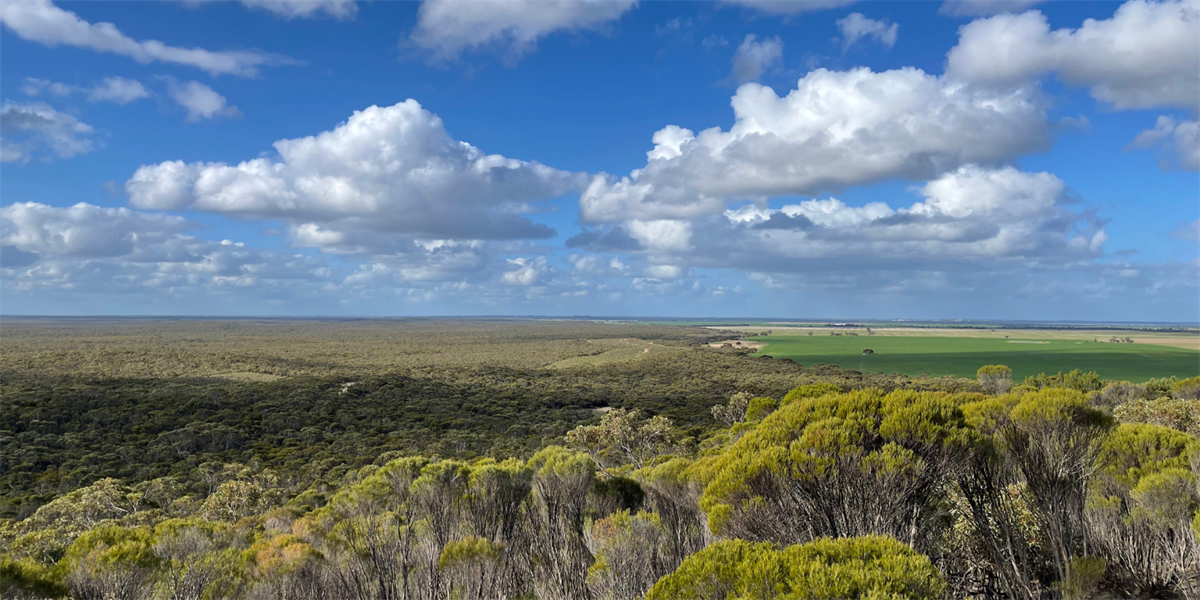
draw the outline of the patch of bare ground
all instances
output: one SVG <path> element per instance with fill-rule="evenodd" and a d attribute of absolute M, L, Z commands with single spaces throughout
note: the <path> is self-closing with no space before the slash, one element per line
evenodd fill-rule
<path fill-rule="evenodd" d="M 898 337 L 949 337 L 972 338 L 1020 338 L 1026 342 L 1063 340 L 1070 341 L 1109 343 L 1108 339 L 1129 337 L 1137 344 L 1150 344 L 1200 350 L 1200 335 L 1189 333 L 1140 332 L 1135 330 L 1077 329 L 1014 329 L 992 328 L 884 327 L 870 327 L 870 334 L 865 327 L 857 328 L 810 326 L 765 327 L 761 326 L 709 326 L 708 329 L 754 333 L 767 331 L 776 336 L 826 335 L 837 332 L 843 335 Z M 710 343 L 715 348 L 732 341 Z M 742 340 L 743 344 L 755 343 Z"/>
<path fill-rule="evenodd" d="M 282 376 L 262 373 L 250 372 L 234 372 L 232 373 L 222 373 L 213 375 L 213 377 L 238 381 L 255 382 L 269 382 L 285 378 Z"/>
<path fill-rule="evenodd" d="M 597 366 L 610 363 L 636 360 L 644 357 L 681 351 L 684 347 L 663 345 L 643 340 L 628 338 L 619 340 L 605 340 L 604 347 L 613 348 L 600 353 L 570 358 L 552 363 L 546 366 L 553 369 L 586 366 Z"/>
<path fill-rule="evenodd" d="M 737 348 L 745 348 L 760 349 L 764 347 L 765 343 L 761 342 L 741 340 L 726 340 L 707 344 L 711 347 L 719 348 L 728 345 Z"/>
<path fill-rule="evenodd" d="M 1146 338 L 1134 337 L 1135 343 L 1153 344 L 1191 349 L 1196 350 L 1200 349 L 1200 336 L 1194 337 L 1147 337 Z"/>

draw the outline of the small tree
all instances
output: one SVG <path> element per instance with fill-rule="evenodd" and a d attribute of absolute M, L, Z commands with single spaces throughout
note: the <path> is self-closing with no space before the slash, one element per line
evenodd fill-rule
<path fill-rule="evenodd" d="M 714 405 L 711 410 L 713 417 L 727 427 L 743 421 L 749 404 L 752 399 L 752 395 L 746 392 L 737 392 L 731 396 L 728 404 Z"/>
<path fill-rule="evenodd" d="M 1143 386 L 1126 382 L 1115 382 L 1108 385 L 1096 394 L 1089 395 L 1089 402 L 1093 407 L 1106 409 L 1110 411 L 1124 404 L 1135 401 L 1141 398 L 1143 393 Z"/>
<path fill-rule="evenodd" d="M 985 365 L 977 371 L 978 381 L 986 393 L 995 395 L 1005 393 L 1012 388 L 1012 370 L 1008 367 L 1004 365 Z"/>
<path fill-rule="evenodd" d="M 640 598 L 659 579 L 671 571 L 676 565 L 670 564 L 666 555 L 668 550 L 668 535 L 656 514 L 643 512 L 632 514 L 626 509 L 594 522 L 587 535 L 588 546 L 597 558 L 588 571 L 587 583 L 595 599 L 602 600 L 624 600 L 630 598 Z"/>
<path fill-rule="evenodd" d="M 615 466 L 630 465 L 636 470 L 646 466 L 655 458 L 673 448 L 678 436 L 671 420 L 661 415 L 645 419 L 638 410 L 615 409 L 605 414 L 598 425 L 577 427 L 566 435 L 567 446 L 588 453 L 597 464 Z"/>

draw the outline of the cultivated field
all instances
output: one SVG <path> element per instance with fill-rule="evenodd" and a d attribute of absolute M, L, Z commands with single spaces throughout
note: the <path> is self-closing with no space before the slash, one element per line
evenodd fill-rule
<path fill-rule="evenodd" d="M 1191 377 L 1200 374 L 1200 338 L 1192 334 L 1101 330 L 1016 330 L 905 328 L 872 328 L 873 335 L 868 335 L 865 329 L 772 327 L 768 336 L 746 338 L 766 345 L 760 352 L 778 358 L 789 358 L 806 365 L 827 364 L 868 372 L 896 372 L 912 375 L 922 373 L 971 377 L 981 365 L 1004 364 L 1012 368 L 1016 378 L 1073 369 L 1095 370 L 1102 378 L 1140 382 L 1155 377 Z M 1134 343 L 1107 341 L 1114 337 L 1134 339 Z M 747 327 L 746 332 L 762 333 L 764 328 Z M 873 350 L 873 354 L 863 355 L 864 348 Z"/>

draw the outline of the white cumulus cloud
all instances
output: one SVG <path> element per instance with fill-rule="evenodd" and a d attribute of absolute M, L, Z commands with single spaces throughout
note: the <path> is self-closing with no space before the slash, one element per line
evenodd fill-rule
<path fill-rule="evenodd" d="M 54 82 L 43 79 L 28 77 L 22 84 L 20 89 L 24 95 L 31 96 L 38 96 L 44 93 L 58 97 L 64 97 L 69 96 L 76 91 L 72 86 L 59 82 Z"/>
<path fill-rule="evenodd" d="M 781 15 L 794 15 L 806 12 L 814 12 L 853 4 L 857 0 L 723 0 L 728 4 L 741 6 L 754 9 L 768 14 Z"/>
<path fill-rule="evenodd" d="M 1013 168 L 989 169 L 968 165 L 933 180 L 916 189 L 924 199 L 907 207 L 894 208 L 881 201 L 854 208 L 834 198 L 805 201 L 771 210 L 727 212 L 728 221 L 744 231 L 746 248 L 761 253 L 762 265 L 775 264 L 780 271 L 809 269 L 815 259 L 872 267 L 911 261 L 916 265 L 934 266 L 941 270 L 954 263 L 995 260 L 1065 261 L 1098 257 L 1107 238 L 1103 224 L 1086 213 L 1074 213 L 1063 206 L 1066 184 L 1050 173 L 1024 173 Z M 733 258 L 746 251 L 729 254 Z"/>
<path fill-rule="evenodd" d="M 928 294 L 953 288 L 969 297 L 978 285 L 992 293 L 1006 285 L 1024 285 L 1034 272 L 1059 271 L 1059 277 L 1087 277 L 1103 254 L 1108 235 L 1104 223 L 1092 209 L 1077 210 L 1064 182 L 1054 175 L 967 164 L 912 188 L 919 201 L 870 202 L 856 207 L 834 197 L 798 201 L 775 207 L 747 202 L 714 215 L 699 215 L 684 219 L 621 222 L 602 233 L 577 236 L 572 246 L 592 251 L 619 252 L 648 260 L 645 277 L 661 282 L 684 276 L 692 268 L 731 269 L 742 273 L 765 288 L 831 290 L 845 297 L 859 292 Z M 995 280 L 982 280 L 985 273 L 997 273 Z"/>
<path fill-rule="evenodd" d="M 132 204 L 138 208 L 175 210 L 192 209 L 250 218 L 279 218 L 330 238 L 340 233 L 355 239 L 370 239 L 370 232 L 406 234 L 425 239 L 498 239 L 543 238 L 554 234 L 552 229 L 511 212 L 511 206 L 549 199 L 580 188 L 582 177 L 542 165 L 484 153 L 470 144 L 452 139 L 439 118 L 412 99 L 387 107 L 373 106 L 353 114 L 345 123 L 314 136 L 275 141 L 276 158 L 257 158 L 237 164 L 169 161 L 139 168 L 125 184 Z"/>
<path fill-rule="evenodd" d="M 253 248 L 228 240 L 217 242 L 198 239 L 183 233 L 197 226 L 180 217 L 79 203 L 65 208 L 29 202 L 0 207 L 0 276 L 9 287 L 9 293 L 123 294 L 153 295 L 157 293 L 210 299 L 224 290 L 234 290 L 239 296 L 272 294 L 287 287 L 286 297 L 296 298 L 300 287 L 314 288 L 328 282 L 334 272 L 321 260 L 297 255 Z"/>
<path fill-rule="evenodd" d="M 110 77 L 105 79 L 100 83 L 95 85 L 88 93 L 89 100 L 96 101 L 109 101 L 124 105 L 139 99 L 149 97 L 149 93 L 139 81 L 118 77 Z"/>
<path fill-rule="evenodd" d="M 754 34 L 748 34 L 735 52 L 733 59 L 732 77 L 739 83 L 758 80 L 766 71 L 782 64 L 783 41 L 777 36 L 759 41 Z"/>
<path fill-rule="evenodd" d="M 61 208 L 30 202 L 11 204 L 0 209 L 0 245 L 10 246 L 22 251 L 57 257 L 65 256 L 91 258 L 123 256 L 131 254 L 138 246 L 159 242 L 194 226 L 181 217 L 133 211 L 127 208 L 106 208 L 83 203 Z"/>
<path fill-rule="evenodd" d="M 714 127 L 697 133 L 671 125 L 655 135 L 647 166 L 621 178 L 603 174 L 594 177 L 580 199 L 582 221 L 589 223 L 685 218 L 721 212 L 731 200 L 761 198 L 790 194 L 808 195 L 900 176 L 928 179 L 968 163 L 996 163 L 1045 146 L 1048 133 L 1044 110 L 1034 93 L 1027 88 L 999 91 L 977 90 L 910 68 L 881 72 L 860 68 L 842 72 L 821 69 L 808 73 L 787 96 L 779 97 L 771 88 L 752 83 L 741 86 L 731 101 L 736 121 L 728 131 Z"/>
<path fill-rule="evenodd" d="M 63 98 L 79 93 L 87 95 L 87 99 L 92 102 L 113 102 L 121 105 L 125 105 L 136 100 L 150 96 L 149 91 L 138 81 L 121 77 L 108 77 L 88 88 L 77 85 L 73 85 L 36 78 L 26 78 L 20 88 L 22 93 L 28 96 L 38 96 L 44 93 L 53 96 Z"/>
<path fill-rule="evenodd" d="M 957 17 L 978 17 L 1006 13 L 1021 12 L 1045 0 L 945 0 L 939 10 L 940 14 Z"/>
<path fill-rule="evenodd" d="M 241 4 L 249 8 L 265 10 L 274 14 L 288 19 L 301 18 L 314 18 L 323 15 L 342 20 L 350 20 L 356 16 L 358 8 L 356 0 L 240 0 Z M 221 0 L 183 0 L 189 4 L 198 5 Z"/>
<path fill-rule="evenodd" d="M 1163 2 L 1132 0 L 1120 6 L 1111 19 L 1086 19 L 1078 29 L 1051 29 L 1045 16 L 1036 10 L 1016 15 L 1000 15 L 972 22 L 960 28 L 959 43 L 947 54 L 947 74 L 954 79 L 992 86 L 1014 86 L 1052 72 L 1068 84 L 1089 88 L 1094 97 L 1119 109 L 1139 109 L 1168 106 L 1195 108 L 1200 104 L 1200 46 L 1197 42 L 1197 32 L 1200 28 L 1200 0 L 1170 0 Z"/>
<path fill-rule="evenodd" d="M 545 256 L 537 257 L 521 257 L 507 260 L 507 264 L 513 268 L 502 273 L 501 278 L 502 282 L 510 285 L 531 286 L 545 283 L 552 274 L 552 268 L 548 266 Z"/>
<path fill-rule="evenodd" d="M 43 102 L 24 104 L 6 101 L 0 109 L 0 162 L 25 162 L 35 157 L 49 158 L 45 151 L 58 158 L 68 158 L 93 151 L 102 145 L 95 139 L 96 133 L 94 128 L 70 115 L 57 111 Z"/>
<path fill-rule="evenodd" d="M 842 35 L 843 41 L 843 50 L 847 49 L 862 40 L 869 37 L 873 38 L 886 48 L 892 48 L 897 41 L 899 25 L 895 23 L 889 23 L 885 20 L 877 20 L 868 18 L 859 12 L 854 12 L 835 22 Z"/>
<path fill-rule="evenodd" d="M 170 96 L 182 107 L 186 110 L 188 120 L 193 122 L 221 117 L 236 117 L 242 115 L 236 106 L 228 105 L 226 98 L 221 95 L 208 86 L 195 81 L 182 83 L 171 80 L 168 85 Z"/>
<path fill-rule="evenodd" d="M 112 23 L 89 23 L 72 12 L 61 9 L 48 0 L 20 0 L 0 3 L 0 21 L 19 37 L 51 47 L 69 46 L 126 56 L 142 63 L 159 62 L 183 65 L 201 69 L 213 75 L 228 74 L 249 77 L 256 75 L 261 67 L 272 66 L 294 62 L 287 57 L 256 51 L 211 51 L 200 48 L 184 48 L 171 46 L 156 40 L 137 41 L 126 36 Z"/>
<path fill-rule="evenodd" d="M 1157 147 L 1163 151 L 1163 167 L 1170 168 L 1175 162 L 1184 169 L 1192 171 L 1200 171 L 1200 123 L 1194 120 L 1185 120 L 1180 122 L 1169 116 L 1159 116 L 1155 127 L 1141 132 L 1130 145 L 1131 148 L 1143 149 Z"/>
<path fill-rule="evenodd" d="M 457 58 L 463 51 L 489 47 L 505 48 L 512 59 L 518 58 L 533 48 L 538 40 L 557 31 L 576 31 L 596 29 L 618 19 L 636 4 L 636 0 L 481 0 L 465 4 L 457 0 L 424 0 L 419 9 L 418 22 L 411 36 L 412 43 L 433 53 L 434 58 L 444 60 Z"/>

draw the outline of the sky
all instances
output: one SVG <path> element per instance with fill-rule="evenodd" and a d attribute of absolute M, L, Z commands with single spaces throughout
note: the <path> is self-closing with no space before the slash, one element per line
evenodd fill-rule
<path fill-rule="evenodd" d="M 65 2 L 9 0 L 0 11 L 0 315 L 491 315 L 1200 321 L 1200 0 L 857 2 L 850 0 L 731 0 L 719 3 L 543 0 Z"/>

